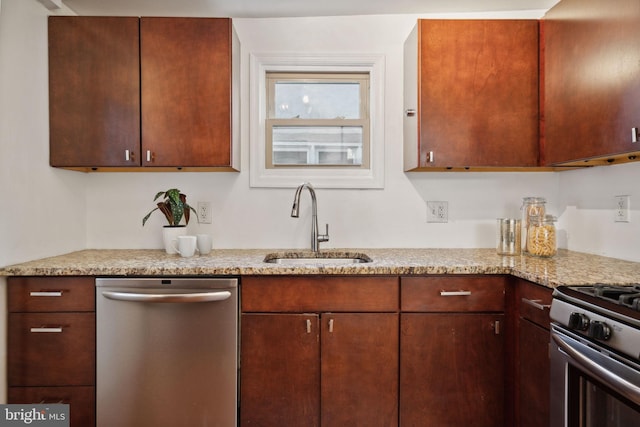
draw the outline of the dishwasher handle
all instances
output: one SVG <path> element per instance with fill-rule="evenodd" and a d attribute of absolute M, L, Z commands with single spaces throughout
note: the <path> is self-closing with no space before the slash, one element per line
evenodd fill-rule
<path fill-rule="evenodd" d="M 228 291 L 206 292 L 183 293 L 169 294 L 153 294 L 126 292 L 108 291 L 103 291 L 102 295 L 109 299 L 119 301 L 140 302 L 163 303 L 193 303 L 208 302 L 223 301 L 229 299 L 232 293 Z"/>

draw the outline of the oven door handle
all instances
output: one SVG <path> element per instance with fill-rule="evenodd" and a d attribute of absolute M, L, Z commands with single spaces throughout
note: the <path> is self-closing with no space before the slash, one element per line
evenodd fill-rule
<path fill-rule="evenodd" d="M 552 331 L 551 336 L 554 341 L 558 346 L 561 351 L 570 357 L 590 374 L 602 381 L 622 395 L 637 403 L 640 402 L 640 387 L 624 379 L 602 366 L 598 363 L 567 342 L 557 333 Z"/>

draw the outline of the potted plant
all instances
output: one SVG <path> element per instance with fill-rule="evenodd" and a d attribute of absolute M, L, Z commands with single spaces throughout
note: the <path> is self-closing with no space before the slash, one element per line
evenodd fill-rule
<path fill-rule="evenodd" d="M 170 190 L 158 192 L 153 199 L 155 201 L 164 196 L 164 201 L 157 202 L 157 206 L 144 217 L 142 221 L 143 227 L 154 211 L 158 210 L 163 213 L 169 224 L 163 228 L 163 236 L 165 251 L 170 254 L 177 253 L 173 245 L 173 241 L 177 239 L 177 235 L 186 235 L 186 226 L 189 222 L 191 210 L 197 215 L 196 210 L 186 203 L 186 195 L 181 193 L 179 189 L 168 189 Z M 184 217 L 185 225 L 180 224 Z"/>

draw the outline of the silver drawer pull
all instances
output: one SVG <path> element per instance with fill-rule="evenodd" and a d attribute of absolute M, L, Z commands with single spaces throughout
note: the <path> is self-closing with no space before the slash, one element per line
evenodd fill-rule
<path fill-rule="evenodd" d="M 35 297 L 60 297 L 64 294 L 63 293 L 62 291 L 32 291 L 31 293 L 30 291 L 30 296 Z"/>
<path fill-rule="evenodd" d="M 328 323 L 329 328 L 329 332 L 332 333 L 333 333 L 334 329 L 334 319 L 330 319 Z"/>
<path fill-rule="evenodd" d="M 306 331 L 309 335 L 311 332 L 311 321 L 310 319 L 306 319 Z"/>
<path fill-rule="evenodd" d="M 441 290 L 440 292 L 440 296 L 467 296 L 471 295 L 471 291 L 460 290 L 458 291 L 447 291 Z"/>
<path fill-rule="evenodd" d="M 532 300 L 524 298 L 522 298 L 522 302 L 526 304 L 541 310 L 549 309 L 551 305 L 547 305 L 543 304 L 541 300 Z"/>
<path fill-rule="evenodd" d="M 63 332 L 63 328 L 61 327 L 32 327 L 34 328 L 30 328 L 30 332 L 35 333 L 59 333 Z"/>

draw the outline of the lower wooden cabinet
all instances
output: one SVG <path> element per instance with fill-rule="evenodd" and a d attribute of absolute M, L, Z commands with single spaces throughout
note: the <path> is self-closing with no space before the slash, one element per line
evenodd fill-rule
<path fill-rule="evenodd" d="M 320 411 L 320 395 L 319 391 L 320 377 L 319 316 L 312 314 L 243 314 L 241 318 L 241 399 L 240 424 L 244 426 L 272 426 L 303 425 L 311 427 L 319 425 Z"/>
<path fill-rule="evenodd" d="M 552 290 L 524 280 L 518 280 L 517 294 L 520 298 L 517 302 L 518 312 L 517 379 L 518 386 L 516 403 L 518 422 L 518 427 L 533 427 L 548 426 L 550 422 L 550 370 L 549 347 L 550 338 L 549 325 L 549 309 L 552 297 Z"/>
<path fill-rule="evenodd" d="M 52 403 L 62 403 L 70 405 L 70 426 L 87 427 L 95 426 L 95 387 L 91 386 L 74 386 L 70 387 L 8 387 L 8 402 L 16 404 L 25 403 L 23 404 L 41 403 L 45 404 Z"/>
<path fill-rule="evenodd" d="M 243 279 L 241 289 L 243 293 L 241 325 L 241 395 L 240 425 L 245 426 L 342 426 L 351 425 L 374 426 L 396 426 L 398 422 L 398 342 L 399 319 L 397 311 L 398 303 L 398 278 L 388 277 L 258 278 Z M 278 296 L 270 310 L 265 304 L 265 292 Z M 375 288 L 380 291 L 359 299 L 361 292 Z M 263 313 L 250 312 L 258 306 Z"/>
<path fill-rule="evenodd" d="M 400 424 L 404 426 L 479 426 L 503 426 L 504 396 L 504 341 L 502 335 L 495 331 L 496 323 L 502 323 L 505 316 L 498 314 L 433 314 L 403 313 L 401 317 Z"/>
<path fill-rule="evenodd" d="M 64 403 L 70 405 L 70 426 L 75 427 L 90 427 L 95 425 L 95 312 L 94 281 L 93 277 L 9 277 L 7 290 L 8 301 L 7 360 L 8 404 Z"/>
<path fill-rule="evenodd" d="M 505 340 L 503 330 L 505 325 L 504 306 L 505 278 L 500 276 L 455 277 L 444 276 L 440 277 L 405 277 L 401 278 L 400 363 L 400 426 L 477 427 L 490 427 L 505 426 Z"/>
<path fill-rule="evenodd" d="M 538 427 L 549 425 L 549 309 L 551 289 L 508 276 L 432 275 L 426 276 L 245 276 L 241 277 L 240 426 L 287 426 L 324 427 L 354 425 L 377 426 L 499 427 L 503 426 Z M 93 277 L 12 277 L 8 279 L 8 403 L 69 402 L 72 427 L 95 426 L 95 309 Z M 511 420 L 514 407 L 517 421 Z"/>

